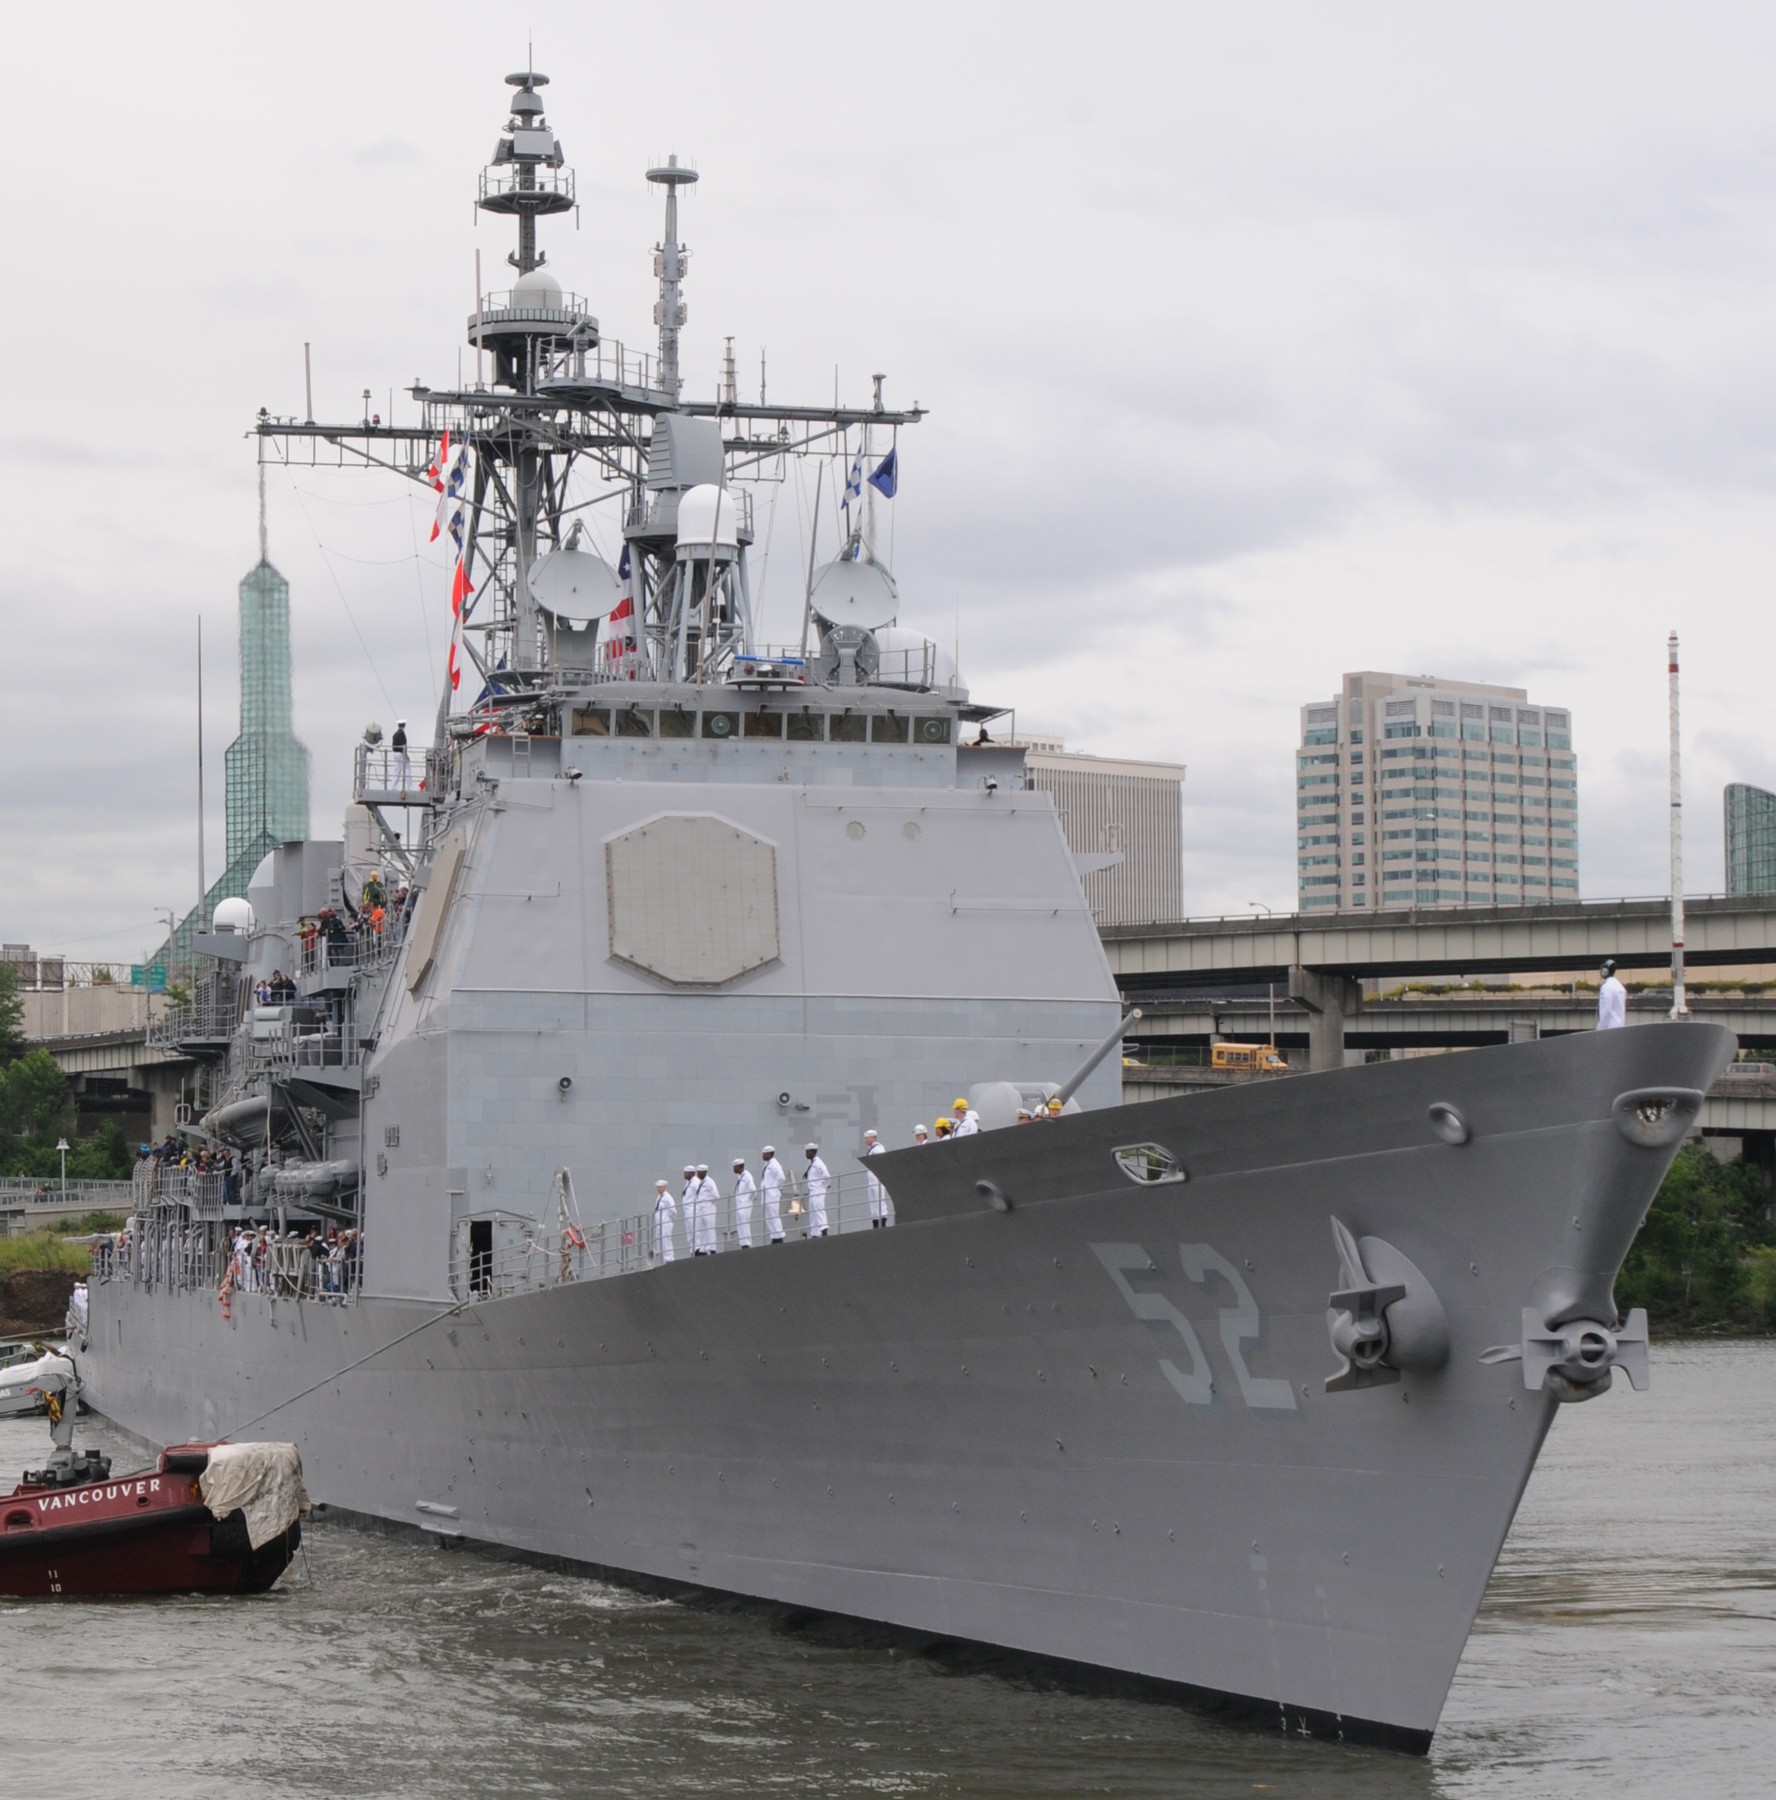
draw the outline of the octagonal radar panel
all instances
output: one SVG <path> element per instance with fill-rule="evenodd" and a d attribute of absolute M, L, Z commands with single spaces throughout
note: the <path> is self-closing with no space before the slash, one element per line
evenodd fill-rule
<path fill-rule="evenodd" d="M 530 593 L 539 605 L 557 617 L 575 619 L 601 619 L 611 614 L 624 597 L 624 588 L 617 574 L 601 556 L 588 551 L 566 548 L 547 552 L 532 565 L 529 576 Z"/>
<path fill-rule="evenodd" d="M 830 626 L 852 626 L 868 632 L 893 623 L 899 606 L 894 581 L 887 569 L 874 562 L 841 560 L 829 564 L 816 578 L 811 595 L 813 612 Z"/>

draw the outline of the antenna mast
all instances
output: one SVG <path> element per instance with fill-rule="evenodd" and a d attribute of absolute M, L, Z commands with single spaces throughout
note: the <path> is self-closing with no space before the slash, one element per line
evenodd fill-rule
<path fill-rule="evenodd" d="M 690 252 L 678 242 L 678 189 L 698 181 L 698 171 L 680 165 L 676 155 L 669 155 L 665 164 L 648 170 L 645 179 L 666 189 L 664 241 L 656 248 L 655 273 L 659 281 L 659 297 L 655 307 L 655 321 L 659 328 L 658 388 L 677 400 L 683 390 L 679 366 L 679 332 L 689 315 L 680 290 Z"/>
<path fill-rule="evenodd" d="M 1674 629 L 1668 639 L 1670 810 L 1671 961 L 1673 996 L 1670 1017 L 1675 1021 L 1689 1018 L 1685 995 L 1684 941 L 1683 843 L 1679 675 L 1679 639 Z"/>

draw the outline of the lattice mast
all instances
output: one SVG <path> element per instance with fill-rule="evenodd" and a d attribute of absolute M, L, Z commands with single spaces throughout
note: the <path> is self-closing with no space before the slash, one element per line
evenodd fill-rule
<path fill-rule="evenodd" d="M 474 451 L 466 554 L 473 590 L 463 613 L 464 694 L 443 693 L 437 725 L 442 742 L 451 712 L 491 685 L 494 704 L 520 704 L 529 695 L 570 692 L 605 671 L 568 666 L 561 645 L 591 635 L 586 618 L 564 620 L 541 603 L 531 580 L 540 558 L 579 543 L 578 520 L 587 507 L 609 500 L 621 508 L 639 646 L 624 674 L 674 681 L 714 680 L 750 628 L 750 494 L 732 478 L 781 472 L 788 457 L 845 455 L 850 430 L 877 426 L 876 444 L 923 410 L 886 411 L 878 383 L 870 407 L 739 405 L 731 378 L 707 401 L 685 399 L 680 356 L 688 250 L 679 239 L 678 201 L 698 173 L 673 155 L 646 173 L 665 192 L 664 233 L 655 248 L 657 351 L 647 355 L 604 340 L 586 301 L 561 289 L 538 243 L 538 220 L 575 209 L 575 180 L 542 106 L 546 75 L 527 69 L 505 77 L 515 93 L 476 201 L 481 211 L 517 221 L 511 290 L 482 292 L 466 327 L 469 345 L 491 361 L 492 383 L 450 391 L 414 384 L 421 422 L 399 426 L 376 419 L 330 424 L 260 412 L 261 451 L 288 464 L 355 459 L 422 480 L 445 430 Z M 570 500 L 569 481 L 588 473 L 604 493 Z M 697 499 L 703 489 L 717 490 L 713 506 Z"/>

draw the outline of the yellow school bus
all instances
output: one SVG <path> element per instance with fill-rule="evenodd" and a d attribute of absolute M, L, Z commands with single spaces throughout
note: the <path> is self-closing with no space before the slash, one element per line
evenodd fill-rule
<path fill-rule="evenodd" d="M 1259 1074 L 1288 1071 L 1288 1064 L 1272 1046 L 1260 1044 L 1216 1043 L 1212 1046 L 1211 1065 L 1213 1069 Z"/>

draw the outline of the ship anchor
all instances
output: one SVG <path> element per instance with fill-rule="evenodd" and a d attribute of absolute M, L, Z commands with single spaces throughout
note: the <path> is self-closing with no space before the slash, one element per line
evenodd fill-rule
<path fill-rule="evenodd" d="M 1532 1307 L 1522 1311 L 1523 1337 L 1520 1344 L 1495 1346 L 1483 1351 L 1479 1360 L 1490 1365 L 1521 1359 L 1526 1390 L 1552 1392 L 1561 1403 L 1583 1402 L 1607 1391 L 1612 1384 L 1613 1370 L 1620 1366 L 1636 1390 L 1645 1391 L 1649 1384 L 1646 1310 L 1638 1307 L 1630 1311 L 1625 1322 L 1613 1329 L 1593 1320 L 1572 1320 L 1550 1327 Z"/>
<path fill-rule="evenodd" d="M 1429 1282 L 1412 1261 L 1386 1241 L 1375 1237 L 1358 1238 L 1336 1216 L 1330 1221 L 1340 1260 L 1340 1286 L 1328 1296 L 1328 1325 L 1332 1346 L 1344 1365 L 1324 1382 L 1327 1393 L 1395 1383 L 1404 1370 L 1429 1371 L 1443 1366 L 1449 1356 L 1449 1332 L 1445 1312 Z"/>

